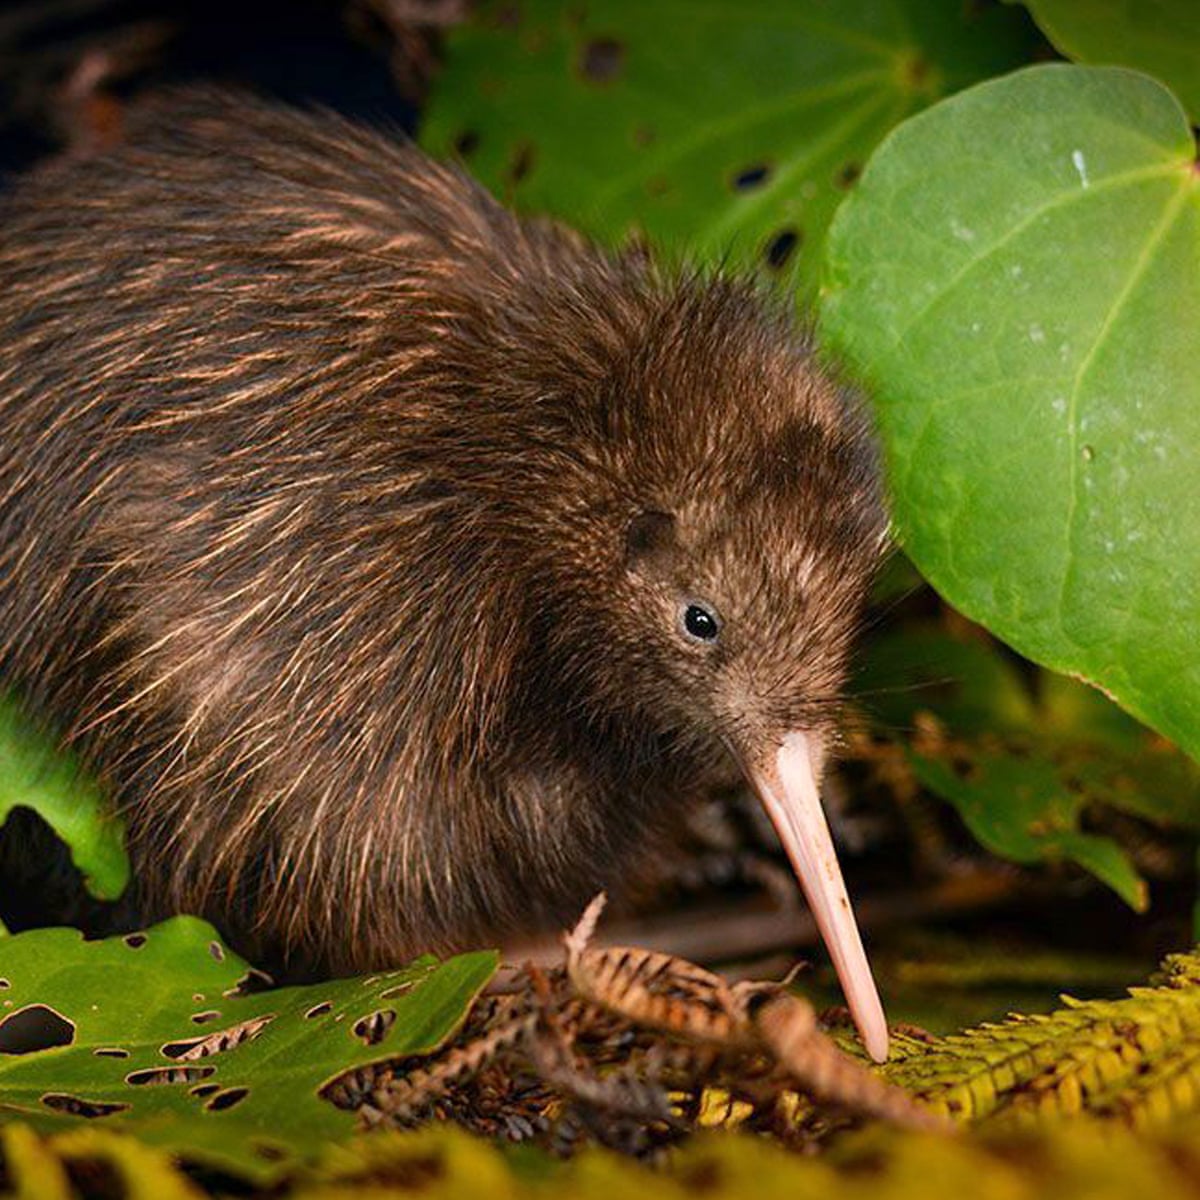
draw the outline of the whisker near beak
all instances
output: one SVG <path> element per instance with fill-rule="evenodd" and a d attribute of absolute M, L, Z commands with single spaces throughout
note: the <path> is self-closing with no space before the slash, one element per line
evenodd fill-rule
<path fill-rule="evenodd" d="M 829 952 L 853 1018 L 869 1055 L 877 1062 L 886 1061 L 890 1039 L 884 1013 L 849 900 L 819 796 L 817 774 L 820 750 L 814 738 L 803 731 L 792 731 L 777 745 L 752 751 L 743 746 L 738 754 L 742 768 L 777 830 Z"/>

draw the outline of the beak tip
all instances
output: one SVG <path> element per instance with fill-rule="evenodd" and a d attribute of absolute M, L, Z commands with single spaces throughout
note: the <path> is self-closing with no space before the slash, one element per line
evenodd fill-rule
<path fill-rule="evenodd" d="M 868 974 L 864 980 L 863 976 L 855 975 L 847 993 L 848 1006 L 861 1043 L 869 1056 L 875 1063 L 881 1064 L 887 1061 L 889 1053 L 890 1032 L 878 993 Z"/>
<path fill-rule="evenodd" d="M 821 807 L 818 786 L 820 751 L 807 733 L 796 729 L 787 735 L 773 753 L 744 758 L 742 765 L 779 834 L 829 951 L 864 1047 L 875 1062 L 883 1063 L 888 1058 L 889 1038 L 887 1023 L 841 875 L 832 839 Z"/>
<path fill-rule="evenodd" d="M 877 1064 L 882 1064 L 887 1061 L 889 1054 L 889 1032 L 885 1024 L 877 1028 L 866 1030 L 861 1035 L 865 1047 L 870 1058 Z"/>

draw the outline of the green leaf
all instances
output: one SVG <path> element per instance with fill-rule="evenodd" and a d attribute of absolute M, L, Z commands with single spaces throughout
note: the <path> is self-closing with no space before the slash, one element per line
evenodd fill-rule
<path fill-rule="evenodd" d="M 1188 108 L 1193 122 L 1200 122 L 1200 6 L 1193 0 L 1099 0 L 1026 0 L 1026 5 L 1047 37 L 1065 56 L 1084 63 L 1121 65 L 1137 68 L 1156 76 L 1172 88 Z"/>
<path fill-rule="evenodd" d="M 550 213 L 612 243 L 643 232 L 662 247 L 704 260 L 742 263 L 785 260 L 788 279 L 806 295 L 813 293 L 828 221 L 876 144 L 895 124 L 949 92 L 1021 62 L 1030 31 L 1017 11 L 944 4 L 943 0 L 703 0 L 611 0 L 579 6 L 550 0 L 487 4 L 474 22 L 449 34 L 446 63 L 425 115 L 421 140 L 437 155 L 461 150 L 473 172 L 502 197 L 524 210 Z"/>
<path fill-rule="evenodd" d="M 916 754 L 913 759 L 916 776 L 924 786 L 954 804 L 975 837 L 990 851 L 1020 864 L 1069 858 L 1092 873 L 1135 909 L 1143 912 L 1148 903 L 1145 883 L 1113 840 L 1080 832 L 1075 828 L 1082 805 L 1077 798 L 1061 792 L 1061 782 L 1053 764 L 1044 760 L 1020 760 L 1005 752 L 996 754 L 976 753 L 969 757 L 971 776 L 963 778 L 950 763 Z"/>
<path fill-rule="evenodd" d="M 120 821 L 105 808 L 103 791 L 75 759 L 33 728 L 12 698 L 0 690 L 0 825 L 17 806 L 35 810 L 66 844 L 90 892 L 99 899 L 114 899 L 122 893 L 129 879 L 129 867 L 123 846 L 123 830 Z"/>
<path fill-rule="evenodd" d="M 356 1127 L 355 1117 L 321 1097 L 321 1086 L 348 1069 L 383 1060 L 431 1052 L 453 1033 L 496 966 L 493 952 L 468 953 L 439 964 L 429 957 L 375 976 L 238 995 L 249 966 L 225 949 L 208 925 L 192 917 L 178 917 L 130 937 L 87 942 L 70 929 L 36 930 L 0 941 L 3 1017 L 0 1029 L 0 1112 L 52 1129 L 86 1114 L 190 1160 L 266 1183 L 317 1155 L 325 1143 L 348 1136 Z"/>
<path fill-rule="evenodd" d="M 900 127 L 879 150 L 831 231 L 822 319 L 826 335 L 873 385 L 900 541 L 926 576 L 949 601 L 1032 659 L 1101 686 L 1125 707 L 1194 754 L 1200 753 L 1200 587 L 1200 492 L 1195 485 L 1196 446 L 1200 445 L 1200 183 L 1191 133 L 1179 104 L 1160 84 L 1127 70 L 1054 65 L 1031 68 L 955 96 Z"/>
<path fill-rule="evenodd" d="M 1111 838 L 1083 830 L 1084 817 L 1104 805 L 1190 836 L 1200 829 L 1200 767 L 1144 728 L 1093 689 L 1045 671 L 1032 681 L 1011 656 L 983 636 L 954 637 L 935 627 L 913 626 L 875 641 L 856 682 L 880 729 L 912 730 L 907 753 L 915 777 L 924 788 L 953 805 L 973 835 L 991 852 L 1019 863 L 1071 860 L 1107 884 L 1136 910 L 1147 907 L 1146 884 L 1118 844 Z"/>

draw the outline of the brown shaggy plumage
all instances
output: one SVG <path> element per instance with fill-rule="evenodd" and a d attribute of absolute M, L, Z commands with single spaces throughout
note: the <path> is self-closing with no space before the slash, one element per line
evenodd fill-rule
<path fill-rule="evenodd" d="M 365 968 L 565 917 L 627 867 L 694 800 L 733 778 L 722 740 L 739 724 L 827 729 L 834 716 L 848 644 L 883 530 L 871 442 L 849 399 L 814 366 L 811 348 L 780 309 L 745 282 L 659 270 L 639 256 L 612 257 L 553 225 L 516 219 L 461 173 L 401 142 L 336 118 L 209 92 L 145 109 L 111 156 L 42 168 L 0 206 L 0 676 L 98 768 L 127 820 L 139 886 L 148 908 L 207 914 L 246 945 L 329 969 Z M 701 646 L 679 629 L 680 604 L 699 597 L 721 614 L 720 642 Z"/>

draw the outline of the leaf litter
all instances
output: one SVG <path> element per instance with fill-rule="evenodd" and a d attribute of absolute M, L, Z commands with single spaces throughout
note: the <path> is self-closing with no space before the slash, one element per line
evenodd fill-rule
<path fill-rule="evenodd" d="M 529 964 L 513 973 L 505 991 L 482 997 L 457 1037 L 431 1058 L 357 1069 L 335 1080 L 323 1094 L 338 1106 L 356 1110 L 364 1127 L 411 1127 L 430 1119 L 452 1120 L 476 1132 L 517 1141 L 536 1139 L 561 1156 L 588 1140 L 641 1158 L 653 1158 L 701 1125 L 721 1122 L 739 1108 L 740 1124 L 770 1132 L 789 1144 L 803 1145 L 821 1131 L 855 1118 L 874 1117 L 911 1129 L 946 1130 L 950 1124 L 842 1049 L 822 1028 L 813 1008 L 788 990 L 788 983 L 732 982 L 679 957 L 631 947 L 597 947 L 591 939 L 605 900 L 603 892 L 590 904 L 573 931 L 564 936 L 565 964 L 548 970 Z"/>

